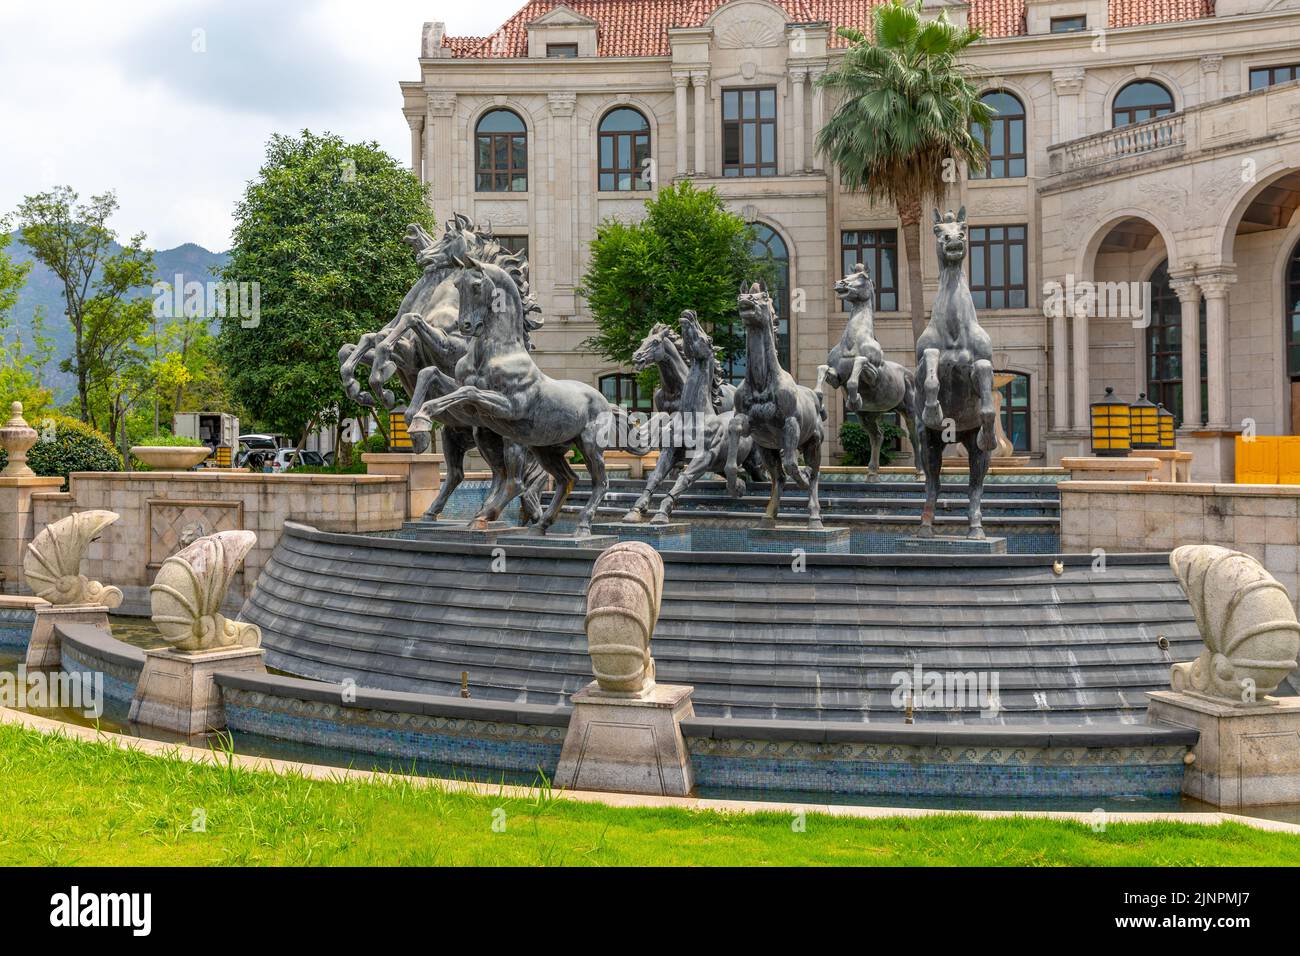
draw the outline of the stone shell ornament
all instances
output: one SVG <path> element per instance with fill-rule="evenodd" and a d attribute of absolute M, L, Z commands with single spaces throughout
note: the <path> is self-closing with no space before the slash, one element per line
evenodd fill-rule
<path fill-rule="evenodd" d="M 1193 661 L 1172 666 L 1171 688 L 1237 704 L 1261 703 L 1297 665 L 1297 655 L 1300 651 L 1300 628 L 1289 593 L 1253 556 L 1214 545 L 1185 545 L 1172 551 L 1169 562 L 1191 605 L 1206 650 Z"/>
<path fill-rule="evenodd" d="M 72 606 L 85 605 L 115 608 L 121 604 L 123 595 L 119 589 L 89 579 L 79 571 L 81 564 L 91 543 L 98 538 L 105 528 L 119 519 L 119 514 L 106 510 L 90 510 L 69 515 L 46 526 L 27 546 L 23 561 L 23 574 L 34 594 L 56 606 Z"/>
<path fill-rule="evenodd" d="M 651 639 L 659 616 L 664 573 L 662 556 L 651 546 L 643 542 L 630 541 L 614 545 L 603 552 L 596 560 L 588 590 L 585 625 L 594 675 L 602 692 L 619 696 L 641 696 L 654 687 L 654 664 L 650 654 Z"/>
<path fill-rule="evenodd" d="M 245 530 L 229 530 L 200 538 L 165 560 L 150 590 L 152 620 L 165 640 L 176 650 L 193 653 L 240 646 L 259 647 L 262 633 L 256 625 L 228 620 L 220 612 L 229 586 L 242 561 L 257 540 L 256 533 Z"/>

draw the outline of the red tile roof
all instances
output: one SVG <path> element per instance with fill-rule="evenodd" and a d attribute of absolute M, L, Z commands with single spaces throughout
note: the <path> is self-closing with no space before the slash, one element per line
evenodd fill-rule
<path fill-rule="evenodd" d="M 561 5 L 598 22 L 597 56 L 669 56 L 668 28 L 701 26 L 726 0 L 530 0 L 513 16 L 489 37 L 444 37 L 443 44 L 458 58 L 519 58 L 527 56 L 527 24 Z M 1109 25 L 1115 27 L 1213 17 L 1214 0 L 1110 0 Z M 848 42 L 834 34 L 834 28 L 847 26 L 870 29 L 870 8 L 881 0 L 772 0 L 787 11 L 793 23 L 829 22 L 832 27 L 831 46 L 845 46 Z M 970 0 L 969 21 L 990 37 L 1016 36 L 1025 33 L 1025 0 Z"/>

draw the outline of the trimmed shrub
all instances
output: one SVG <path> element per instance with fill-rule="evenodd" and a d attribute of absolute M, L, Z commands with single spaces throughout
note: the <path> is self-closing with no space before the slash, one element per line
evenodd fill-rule
<path fill-rule="evenodd" d="M 858 420 L 852 419 L 844 421 L 840 429 L 840 442 L 844 452 L 841 465 L 863 467 L 870 463 L 871 447 L 870 439 L 866 430 Z M 905 433 L 901 428 L 889 422 L 883 422 L 881 426 L 885 442 L 880 454 L 880 463 L 882 467 L 891 463 L 896 454 L 887 447 L 894 439 L 904 437 Z"/>
<path fill-rule="evenodd" d="M 69 473 L 83 471 L 123 471 L 123 459 L 108 437 L 92 427 L 76 419 L 51 413 L 31 423 L 38 432 L 44 432 L 49 422 L 53 423 L 53 440 L 46 440 L 45 433 L 28 452 L 28 464 L 35 473 L 42 476 L 61 476 L 64 480 L 63 489 L 67 490 Z M 0 469 L 7 465 L 7 454 L 0 448 Z"/>

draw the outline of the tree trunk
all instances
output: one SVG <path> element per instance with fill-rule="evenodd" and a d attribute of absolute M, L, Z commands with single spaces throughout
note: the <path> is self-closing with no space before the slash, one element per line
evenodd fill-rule
<path fill-rule="evenodd" d="M 927 325 L 924 306 L 921 264 L 921 243 L 920 230 L 921 208 L 919 200 L 907 200 L 899 205 L 899 214 L 907 260 L 909 303 L 914 345 L 924 331 Z"/>

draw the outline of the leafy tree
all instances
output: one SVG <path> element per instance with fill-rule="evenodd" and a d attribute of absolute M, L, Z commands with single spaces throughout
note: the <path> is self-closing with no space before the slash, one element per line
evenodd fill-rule
<path fill-rule="evenodd" d="M 646 334 L 657 323 L 675 325 L 682 310 L 693 309 L 726 355 L 733 355 L 742 343 L 736 329 L 737 292 L 741 283 L 758 279 L 771 282 L 775 272 L 770 263 L 756 258 L 751 250 L 754 232 L 740 217 L 728 211 L 715 189 L 697 190 L 689 180 L 662 188 L 656 197 L 647 201 L 645 219 L 633 225 L 610 219 L 600 224 L 590 247 L 590 262 L 577 291 L 587 302 L 599 331 L 582 345 L 626 366 Z"/>
<path fill-rule="evenodd" d="M 81 471 L 122 471 L 122 459 L 107 436 L 77 419 L 47 412 L 42 417 L 29 419 L 30 424 L 40 433 L 40 439 L 28 452 L 27 464 L 35 474 L 43 476 L 60 476 L 64 478 L 63 489 L 67 490 L 69 473 Z M 0 448 L 0 470 L 7 464 L 7 453 Z"/>
<path fill-rule="evenodd" d="M 921 0 L 888 0 L 872 10 L 872 40 L 858 30 L 839 28 L 839 34 L 851 42 L 839 66 L 818 81 L 824 88 L 841 97 L 841 103 L 817 136 L 817 146 L 838 168 L 845 184 L 875 200 L 891 202 L 898 211 L 907 256 L 910 306 L 914 337 L 925 329 L 920 266 L 920 226 L 924 204 L 941 200 L 963 161 L 976 170 L 983 167 L 992 115 L 957 59 L 980 35 L 980 31 L 953 25 L 942 10 L 935 20 L 923 21 Z M 972 132 L 972 125 L 985 131 L 982 138 Z"/>
<path fill-rule="evenodd" d="M 42 314 L 34 315 L 31 341 L 25 343 L 18 333 L 9 336 L 10 325 L 8 314 L 16 303 L 30 269 L 30 263 L 15 263 L 5 250 L 11 241 L 8 219 L 0 218 L 0 346 L 0 407 L 7 415 L 10 402 L 20 401 L 27 415 L 39 415 L 52 399 L 52 391 L 43 384 L 42 370 L 49 360 L 53 349 L 52 341 L 43 335 Z"/>
<path fill-rule="evenodd" d="M 92 379 L 116 374 L 114 369 L 96 368 L 96 356 L 104 356 L 103 342 L 117 339 L 140 311 L 138 290 L 150 283 L 153 273 L 152 252 L 144 247 L 144 234 L 133 236 L 126 246 L 113 253 L 117 235 L 107 224 L 119 206 L 113 191 L 91 197 L 88 203 L 80 203 L 78 194 L 69 186 L 60 186 L 50 191 L 25 197 L 17 212 L 22 241 L 62 284 L 66 314 L 74 333 L 73 353 L 60 366 L 76 376 L 80 419 L 96 425 L 91 409 Z"/>
<path fill-rule="evenodd" d="M 233 248 L 223 278 L 228 282 L 260 282 L 260 315 L 256 323 L 234 315 L 223 318 L 218 340 L 219 355 L 233 391 L 252 417 L 270 429 L 299 436 L 355 412 L 341 385 L 337 358 L 338 348 L 389 321 L 420 272 L 408 247 L 401 241 L 410 222 L 434 228 L 423 183 L 374 143 L 348 143 L 335 135 L 304 132 L 297 137 L 274 135 L 268 144 L 266 161 L 237 206 Z"/>

